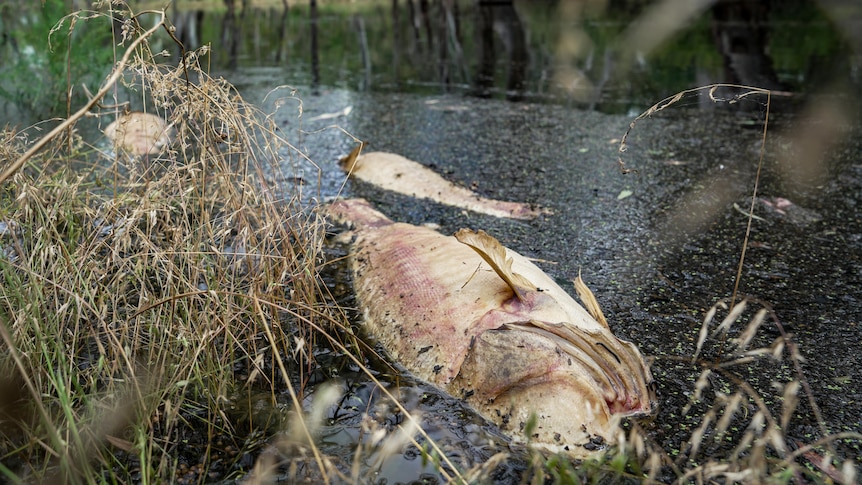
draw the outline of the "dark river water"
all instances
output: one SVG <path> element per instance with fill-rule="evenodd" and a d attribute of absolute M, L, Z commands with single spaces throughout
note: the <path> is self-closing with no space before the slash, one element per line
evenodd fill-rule
<path fill-rule="evenodd" d="M 765 322 L 754 342 L 764 348 L 786 333 L 798 344 L 805 378 L 824 421 L 820 424 L 808 399 L 804 397 L 785 432 L 789 443 L 809 443 L 825 434 L 862 430 L 862 364 L 857 350 L 862 340 L 862 236 L 859 107 L 850 87 L 859 82 L 860 49 L 849 19 L 810 2 L 738 2 L 700 2 L 703 7 L 660 10 L 651 2 L 478 2 L 457 2 L 449 10 L 434 2 L 397 2 L 352 9 L 292 7 L 289 12 L 254 10 L 231 14 L 186 13 L 200 40 L 221 32 L 214 59 L 247 100 L 271 111 L 290 85 L 302 101 L 301 117 L 294 101 L 284 105 L 275 117 L 297 149 L 317 163 L 307 164 L 295 152 L 283 154 L 288 167 L 306 183 L 307 197 L 363 196 L 397 221 L 438 224 L 444 234 L 464 227 L 483 228 L 520 253 L 546 261 L 542 268 L 565 286 L 580 271 L 599 298 L 616 334 L 636 342 L 650 359 L 659 387 L 659 413 L 645 428 L 652 441 L 676 459 L 716 398 L 708 398 L 684 414 L 703 366 L 691 365 L 703 316 L 714 303 L 732 296 L 758 172 L 759 184 L 738 293 L 773 311 L 776 319 Z M 370 143 L 370 149 L 395 152 L 424 163 L 454 181 L 493 198 L 539 203 L 554 214 L 526 223 L 472 214 L 344 180 L 335 162 L 354 147 L 354 137 Z M 499 433 L 456 400 L 377 363 L 380 378 L 423 416 L 423 426 L 456 464 L 466 469 L 508 448 Z M 345 399 L 332 410 L 320 444 L 323 452 L 347 463 L 355 461 L 364 406 L 380 399 L 366 376 L 333 357 Z M 780 415 L 781 394 L 774 386 L 799 377 L 786 352 L 783 360 L 736 366 L 731 377 L 713 377 L 707 394 L 729 396 L 745 381 Z M 706 91 L 684 97 L 673 106 L 637 123 L 623 159 L 633 173 L 622 174 L 617 163 L 619 141 L 635 117 L 661 99 L 689 88 L 719 82 L 745 84 L 774 90 L 771 100 L 758 94 L 733 102 L 715 102 Z M 445 479 L 409 447 L 381 462 L 374 452 L 359 454 L 365 479 L 380 483 L 441 482 Z M 518 452 L 495 472 L 494 481 L 516 484 L 527 465 L 527 454 Z M 331 286 L 351 305 L 349 279 L 343 268 L 328 276 Z M 835 442 L 835 452 L 842 457 L 860 456 L 858 440 Z M 706 455 L 728 456 L 733 444 L 713 443 Z M 378 419 L 397 425 L 398 413 L 383 407 Z M 718 360 L 721 344 L 706 344 L 705 355 Z M 731 97 L 748 91 L 725 90 L 719 96 Z M 347 249 L 334 244 L 331 254 L 341 256 Z M 762 125 L 770 114 L 765 146 Z"/>
<path fill-rule="evenodd" d="M 642 424 L 650 440 L 676 460 L 711 405 L 747 384 L 780 416 L 781 391 L 775 386 L 803 375 L 817 408 L 803 395 L 784 432 L 791 447 L 834 433 L 862 431 L 862 130 L 857 89 L 862 77 L 862 14 L 854 1 L 714 1 L 453 2 L 403 1 L 317 5 L 290 3 L 289 9 L 188 10 L 177 0 L 173 18 L 179 38 L 189 46 L 212 43 L 212 70 L 235 85 L 245 100 L 268 110 L 297 150 L 283 153 L 285 171 L 303 182 L 304 197 L 319 202 L 339 195 L 366 197 L 392 219 L 415 224 L 436 223 L 444 234 L 466 227 L 485 230 L 519 253 L 542 260 L 541 267 L 567 289 L 579 271 L 593 290 L 618 336 L 635 342 L 651 360 L 660 404 L 655 420 Z M 335 370 L 311 381 L 309 400 L 333 374 L 342 398 L 328 410 L 319 445 L 347 474 L 357 459 L 366 483 L 442 483 L 446 479 L 410 445 L 386 458 L 369 449 L 357 454 L 366 409 L 391 428 L 404 418 L 385 403 L 367 376 L 336 354 L 320 348 L 318 362 Z M 370 143 L 370 150 L 400 153 L 487 197 L 541 204 L 554 212 L 528 223 L 478 215 L 345 180 L 335 162 L 354 147 L 357 139 Z M 459 401 L 379 361 L 371 361 L 376 376 L 422 417 L 423 426 L 456 465 L 467 469 L 504 450 L 514 455 L 490 475 L 496 483 L 518 483 L 530 457 Z M 733 294 L 747 230 L 748 243 L 737 294 L 752 301 L 739 326 L 744 327 L 759 307 L 774 310 L 755 337 L 753 347 L 769 347 L 782 335 L 791 335 L 801 357 L 798 369 L 788 357 L 732 367 L 732 375 L 711 377 L 704 399 L 685 413 L 703 366 L 692 364 L 702 320 L 710 307 Z M 722 89 L 715 94 L 732 102 L 715 101 L 706 90 L 691 94 L 634 125 L 623 160 L 632 173 L 622 173 L 618 164 L 619 142 L 636 116 L 669 95 L 713 83 L 743 84 L 772 90 L 771 99 L 760 93 L 732 100 L 749 89 Z M 335 267 L 325 278 L 347 306 L 353 304 L 346 267 Z M 841 457 L 862 457 L 859 440 L 840 440 L 830 449 Z M 715 364 L 728 349 L 709 338 L 701 357 Z M 700 456 L 729 457 L 734 444 L 712 442 Z M 328 250 L 335 259 L 347 251 L 334 241 Z M 746 428 L 748 412 L 739 412 L 739 427 Z M 753 205 L 755 220 L 745 216 Z"/>
<path fill-rule="evenodd" d="M 785 1 L 705 1 L 687 2 L 613 1 L 463 2 L 415 1 L 331 3 L 311 8 L 303 1 L 287 9 L 235 9 L 224 12 L 182 11 L 183 2 L 175 2 L 177 34 L 189 47 L 209 43 L 213 48 L 213 65 L 241 73 L 266 68 L 279 83 L 317 88 L 336 87 L 354 91 L 470 94 L 474 96 L 557 103 L 616 113 L 640 112 L 654 102 L 688 88 L 718 82 L 730 82 L 782 91 L 808 91 L 830 79 L 858 76 L 858 51 L 852 50 L 857 38 L 851 2 L 795 0 Z"/>

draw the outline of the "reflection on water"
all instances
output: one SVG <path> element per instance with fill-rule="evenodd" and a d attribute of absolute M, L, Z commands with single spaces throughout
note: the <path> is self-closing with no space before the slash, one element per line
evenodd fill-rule
<path fill-rule="evenodd" d="M 214 68 L 231 70 L 255 67 L 281 67 L 284 83 L 378 91 L 463 92 L 485 97 L 572 102 L 606 111 L 624 112 L 632 107 L 639 108 L 683 89 L 715 82 L 734 82 L 777 90 L 805 91 L 822 76 L 849 77 L 860 68 L 843 36 L 813 0 L 778 2 L 746 0 L 667 0 L 660 2 L 594 0 L 551 2 L 420 0 L 334 4 L 312 0 L 281 8 L 244 8 L 229 0 L 226 12 L 183 11 L 181 0 L 175 18 L 178 36 L 191 48 L 212 42 Z"/>

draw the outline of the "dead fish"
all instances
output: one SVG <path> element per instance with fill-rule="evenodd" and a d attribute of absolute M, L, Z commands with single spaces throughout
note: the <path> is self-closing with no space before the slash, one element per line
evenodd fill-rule
<path fill-rule="evenodd" d="M 350 256 L 356 294 L 368 333 L 378 340 L 393 359 L 417 376 L 464 400 L 518 442 L 527 442 L 554 451 L 566 451 L 576 456 L 587 456 L 616 429 L 617 415 L 649 414 L 653 409 L 654 389 L 651 373 L 636 346 L 613 336 L 592 294 L 581 281 L 579 290 L 593 312 L 592 316 L 537 266 L 484 232 L 461 229 L 452 238 L 425 227 L 393 222 L 362 199 L 334 201 L 327 209 L 333 220 L 354 226 Z M 535 414 L 536 426 L 529 437 L 524 434 L 530 416 Z"/>
<path fill-rule="evenodd" d="M 360 154 L 362 144 L 350 154 L 339 161 L 341 168 L 351 176 L 384 189 L 420 198 L 426 198 L 445 204 L 493 216 L 527 220 L 532 219 L 541 214 L 550 214 L 549 210 L 535 207 L 524 203 L 502 201 L 485 198 L 465 188 L 448 181 L 422 164 L 393 153 L 375 152 Z"/>
<path fill-rule="evenodd" d="M 115 148 L 122 149 L 134 155 L 160 154 L 171 142 L 172 134 L 166 122 L 161 118 L 152 114 L 140 112 L 131 112 L 122 115 L 116 120 L 109 124 L 104 131 L 109 140 L 114 144 Z"/>

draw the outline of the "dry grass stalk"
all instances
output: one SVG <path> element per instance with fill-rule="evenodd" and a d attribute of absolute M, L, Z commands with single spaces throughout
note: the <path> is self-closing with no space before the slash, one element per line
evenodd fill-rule
<path fill-rule="evenodd" d="M 694 356 L 688 359 L 700 369 L 691 400 L 682 410 L 683 415 L 696 416 L 698 421 L 685 448 L 678 451 L 676 460 L 655 443 L 650 443 L 651 455 L 661 458 L 633 464 L 633 468 L 646 467 L 654 478 L 653 464 L 659 460 L 671 472 L 675 482 L 740 481 L 754 483 L 799 480 L 804 477 L 819 481 L 834 480 L 841 483 L 854 483 L 856 472 L 852 457 L 845 458 L 840 467 L 831 466 L 829 457 L 834 455 L 832 443 L 845 439 L 860 440 L 860 433 L 832 433 L 827 429 L 802 371 L 803 361 L 795 344 L 785 332 L 775 313 L 765 305 L 752 314 L 747 308 L 752 301 L 736 301 L 742 273 L 764 155 L 771 96 L 787 93 L 774 93 L 764 89 L 725 84 L 717 84 L 684 91 L 660 101 L 632 121 L 619 146 L 620 155 L 626 151 L 628 135 L 638 122 L 675 105 L 693 94 L 704 92 L 714 102 L 734 103 L 755 95 L 765 97 L 765 117 L 758 167 L 751 196 L 752 207 L 747 211 L 749 222 L 744 236 L 732 297 L 719 302 L 707 311 L 696 340 Z M 793 453 L 785 433 L 798 406 L 800 389 L 805 393 L 814 418 L 820 427 L 822 437 L 816 445 L 804 446 Z M 753 367 L 769 369 L 775 366 L 763 366 L 764 361 L 788 361 L 796 376 L 788 382 L 776 376 L 773 395 L 763 396 L 745 379 Z M 768 318 L 781 335 L 766 345 L 758 333 Z M 814 474 L 798 459 L 803 455 L 826 476 Z M 737 94 L 729 98 L 719 97 L 719 89 L 736 90 Z M 776 407 L 767 405 L 767 401 L 782 402 L 780 418 L 775 418 Z M 636 171 L 627 167 L 620 156 L 618 162 L 622 173 Z M 743 317 L 749 320 L 740 332 L 734 328 Z M 712 325 L 719 311 L 727 313 L 718 325 Z M 825 457 L 811 451 L 814 446 L 823 448 Z M 721 442 L 733 443 L 733 448 L 730 452 Z M 714 397 L 707 396 L 706 390 L 715 388 Z M 762 342 L 758 348 L 749 349 L 756 340 Z M 681 356 L 669 360 L 683 360 Z"/>
<path fill-rule="evenodd" d="M 657 463 L 663 463 L 664 481 L 705 483 L 718 482 L 764 483 L 812 480 L 816 483 L 832 480 L 841 483 L 854 483 L 856 472 L 853 457 L 847 457 L 833 465 L 831 444 L 840 440 L 862 440 L 861 433 L 830 433 L 824 427 L 823 438 L 805 446 L 793 442 L 785 434 L 798 407 L 798 392 L 808 387 L 800 371 L 792 380 L 781 383 L 777 376 L 774 382 L 775 395 L 762 395 L 744 379 L 751 366 L 763 363 L 797 359 L 790 337 L 784 334 L 773 312 L 766 308 L 742 311 L 747 302 L 739 303 L 728 310 L 729 299 L 716 304 L 708 311 L 697 342 L 697 352 L 703 355 L 693 361 L 701 370 L 689 402 L 682 414 L 695 417 L 697 423 L 685 445 L 675 458 L 635 425 L 632 432 L 644 435 L 646 453 L 632 446 L 633 439 L 618 443 L 619 450 L 637 460 L 627 466 L 635 470 L 648 470 L 650 481 L 660 475 L 655 469 Z M 774 321 L 783 335 L 765 347 L 746 350 L 767 317 Z M 710 324 L 722 310 L 727 314 L 711 333 Z M 750 321 L 732 336 L 736 323 L 747 317 Z M 726 337 L 740 345 L 725 346 Z M 809 469 L 812 464 L 824 473 L 818 474 Z M 707 395 L 707 389 L 714 389 L 714 396 Z M 773 363 L 763 368 L 777 368 Z M 771 405 L 767 402 L 778 402 L 781 406 Z M 665 358 L 682 361 L 687 358 Z M 824 450 L 815 454 L 814 449 Z"/>
<path fill-rule="evenodd" d="M 15 403 L 2 403 L 1 474 L 10 480 L 88 482 L 101 475 L 117 481 L 175 481 L 186 465 L 205 470 L 213 461 L 230 459 L 211 445 L 201 454 L 201 464 L 177 462 L 178 436 L 242 437 L 250 431 L 239 429 L 230 403 L 252 393 L 268 392 L 273 407 L 281 388 L 289 388 L 299 408 L 299 369 L 312 365 L 310 354 L 294 354 L 297 341 L 315 341 L 306 321 L 327 332 L 344 320 L 322 300 L 317 272 L 324 233 L 323 222 L 305 208 L 292 186 L 274 186 L 271 180 L 285 180 L 280 154 L 293 149 L 263 114 L 246 104 L 227 82 L 211 79 L 196 62 L 200 53 L 189 53 L 176 68 L 157 64 L 145 47 L 147 37 L 165 21 L 159 12 L 155 28 L 134 32 L 130 46 L 105 85 L 82 110 L 32 145 L 23 143 L 20 133 L 4 131 L 1 149 L 6 160 L 17 160 L 6 168 L 1 219 L 5 220 L 0 271 L 5 281 L 0 292 L 0 366 L 10 382 L 22 382 L 24 390 Z M 141 170 L 137 160 L 117 158 L 109 177 L 85 144 L 69 145 L 58 136 L 97 104 L 113 82 L 123 77 L 176 128 L 179 141 L 160 157 L 150 157 L 151 170 Z M 57 158 L 90 163 L 97 180 L 54 163 Z M 252 435 L 279 425 L 246 415 Z M 107 192 L 100 184 L 111 177 L 115 183 Z M 251 451 L 263 444 L 253 440 L 243 445 Z M 304 428 L 302 419 L 289 427 Z M 229 462 L 220 473 L 233 470 Z M 31 169 L 19 170 L 29 160 Z"/>

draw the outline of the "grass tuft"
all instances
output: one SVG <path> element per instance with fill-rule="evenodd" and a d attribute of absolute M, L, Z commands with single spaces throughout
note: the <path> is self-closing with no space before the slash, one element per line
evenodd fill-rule
<path fill-rule="evenodd" d="M 98 481 L 183 482 L 243 475 L 243 456 L 265 446 L 264 437 L 283 427 L 307 437 L 312 434 L 303 420 L 289 421 L 260 407 L 274 409 L 286 388 L 296 409 L 301 409 L 302 377 L 313 364 L 312 348 L 318 335 L 345 323 L 338 308 L 327 304 L 318 273 L 325 228 L 322 220 L 307 208 L 282 159 L 294 149 L 265 115 L 246 103 L 226 81 L 211 78 L 199 64 L 207 49 L 187 53 L 176 66 L 160 63 L 141 40 L 153 32 L 138 28 L 139 16 L 127 16 L 130 48 L 95 99 L 69 120 L 32 144 L 28 138 L 35 129 L 22 133 L 7 129 L 0 136 L 0 152 L 8 164 L 0 202 L 0 339 L 0 388 L 9 389 L 0 401 L 0 473 L 9 481 L 84 482 Z M 113 88 L 133 94 L 142 108 L 165 118 L 176 136 L 166 152 L 141 158 L 86 143 L 72 130 L 84 114 L 94 114 L 103 94 Z M 189 452 L 191 442 L 201 443 L 193 457 Z M 163 13 L 148 14 L 164 25 Z M 124 87 L 111 84 L 122 78 Z"/>

